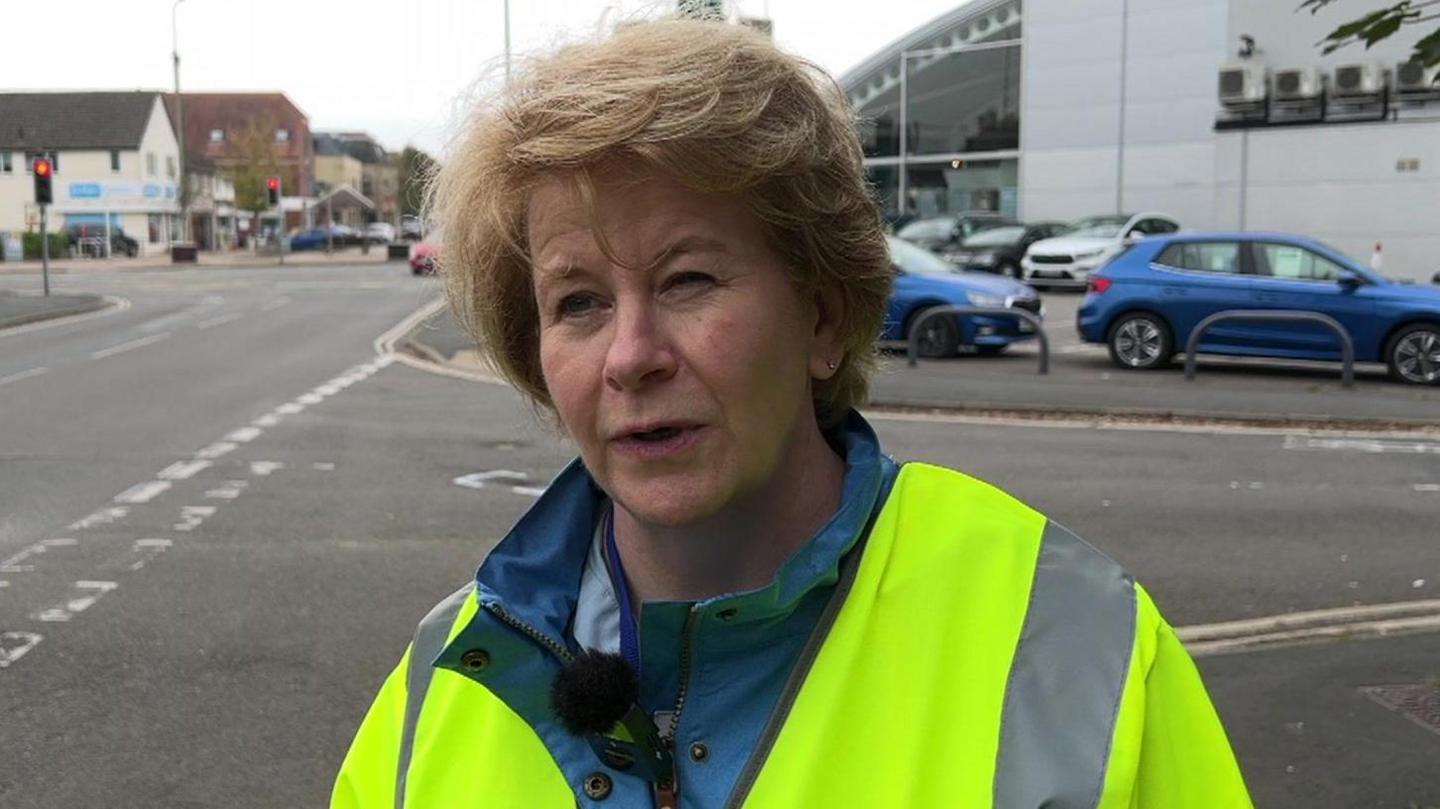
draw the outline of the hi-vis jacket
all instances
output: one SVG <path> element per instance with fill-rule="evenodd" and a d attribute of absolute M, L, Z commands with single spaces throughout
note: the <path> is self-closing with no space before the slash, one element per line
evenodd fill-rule
<path fill-rule="evenodd" d="M 721 805 L 679 788 L 682 807 L 937 809 L 941 807 L 1221 809 L 1251 805 L 1226 737 L 1190 658 L 1143 588 L 1108 558 L 1053 522 L 991 486 L 950 470 L 909 462 L 880 500 L 867 534 L 846 554 L 832 593 L 737 781 Z M 536 672 L 555 672 L 566 654 L 565 617 L 542 627 L 522 619 L 489 592 L 482 577 L 442 602 L 423 620 L 407 653 L 385 683 L 357 734 L 334 787 L 331 809 L 558 809 L 650 806 L 650 794 L 619 789 L 629 775 L 610 769 L 549 716 Z M 532 519 L 580 519 L 575 514 Z M 578 771 L 575 755 L 590 756 Z"/>

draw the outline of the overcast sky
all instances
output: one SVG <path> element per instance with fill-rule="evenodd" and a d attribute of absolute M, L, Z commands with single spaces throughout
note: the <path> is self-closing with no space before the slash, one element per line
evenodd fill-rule
<path fill-rule="evenodd" d="M 504 58 L 502 0 L 350 0 L 343 2 L 312 0 L 183 0 L 176 13 L 181 61 L 181 87 L 186 91 L 281 90 L 307 114 L 312 129 L 367 130 L 391 150 L 411 142 L 434 153 L 441 149 L 466 98 L 482 75 L 498 76 Z M 25 5 L 32 13 L 6 15 L 18 26 L 0 48 L 0 90 L 171 89 L 171 0 L 49 0 Z M 731 0 L 726 6 L 748 16 L 771 16 L 779 44 L 839 74 L 914 28 L 966 2 L 962 0 L 897 0 L 864 4 L 839 0 Z M 512 50 L 519 55 L 595 31 L 603 18 L 665 8 L 670 4 L 587 0 L 512 0 L 511 11 Z"/>

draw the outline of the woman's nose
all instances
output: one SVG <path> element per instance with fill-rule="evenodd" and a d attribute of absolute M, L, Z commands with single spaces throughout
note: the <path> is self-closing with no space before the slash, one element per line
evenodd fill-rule
<path fill-rule="evenodd" d="M 604 375 L 607 385 L 616 390 L 632 390 L 667 379 L 673 375 L 677 366 L 677 359 L 665 334 L 661 320 L 648 304 L 622 302 L 617 307 L 610 344 L 605 359 Z"/>

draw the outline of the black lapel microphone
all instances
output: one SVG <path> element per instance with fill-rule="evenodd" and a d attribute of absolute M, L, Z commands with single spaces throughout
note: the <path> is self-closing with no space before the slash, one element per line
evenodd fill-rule
<path fill-rule="evenodd" d="M 656 784 L 673 783 L 674 765 L 668 745 L 663 741 L 653 720 L 638 704 L 639 682 L 637 672 L 622 655 L 583 649 L 552 680 L 550 692 L 552 710 L 571 734 L 584 738 L 603 762 L 617 769 L 627 770 L 633 767 L 646 779 Z"/>

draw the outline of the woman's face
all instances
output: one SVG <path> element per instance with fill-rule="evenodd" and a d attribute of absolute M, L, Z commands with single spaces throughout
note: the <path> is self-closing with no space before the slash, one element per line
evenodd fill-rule
<path fill-rule="evenodd" d="M 815 430 L 809 380 L 830 376 L 826 361 L 839 359 L 833 332 L 813 302 L 803 299 L 764 240 L 758 221 L 736 200 L 697 193 L 659 175 L 625 179 L 601 173 L 595 179 L 594 217 L 620 264 L 610 261 L 595 240 L 591 217 L 572 184 L 557 177 L 539 185 L 529 201 L 528 228 L 540 322 L 540 353 L 543 375 L 561 421 L 577 444 L 584 463 L 601 486 L 639 521 L 679 527 L 711 516 L 770 482 L 804 429 Z"/>

